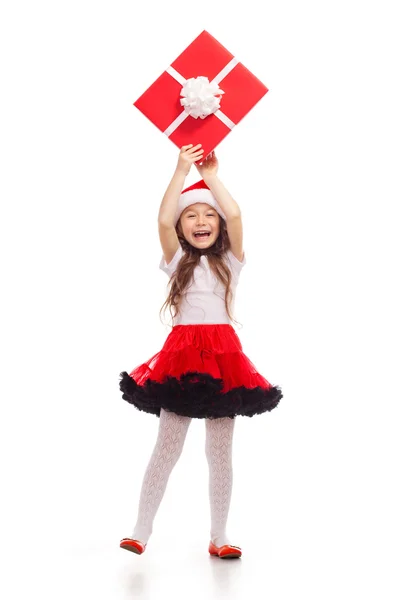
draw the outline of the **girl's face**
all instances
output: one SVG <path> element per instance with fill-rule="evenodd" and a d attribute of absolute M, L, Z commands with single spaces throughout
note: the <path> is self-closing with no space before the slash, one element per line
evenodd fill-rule
<path fill-rule="evenodd" d="M 217 239 L 220 231 L 219 219 L 219 215 L 216 210 L 206 203 L 195 203 L 186 208 L 182 213 L 180 219 L 183 234 L 186 240 L 192 245 L 198 248 L 206 248 L 212 246 Z M 199 232 L 207 232 L 203 235 L 199 235 Z"/>

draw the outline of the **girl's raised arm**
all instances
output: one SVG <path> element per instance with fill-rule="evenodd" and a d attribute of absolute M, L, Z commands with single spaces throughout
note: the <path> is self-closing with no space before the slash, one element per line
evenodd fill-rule
<path fill-rule="evenodd" d="M 192 164 L 203 156 L 203 151 L 200 143 L 195 147 L 191 144 L 181 148 L 176 169 L 162 200 L 159 211 L 158 222 L 165 226 L 174 226 L 174 220 L 178 204 L 179 197 L 182 191 L 185 179 L 189 172 Z"/>
<path fill-rule="evenodd" d="M 158 220 L 159 237 L 165 259 L 168 264 L 171 261 L 179 246 L 179 241 L 176 233 L 174 221 L 180 195 L 183 188 L 185 179 L 190 170 L 192 164 L 203 157 L 203 151 L 200 144 L 194 146 L 191 144 L 181 148 L 176 169 L 162 200 L 159 211 Z"/>

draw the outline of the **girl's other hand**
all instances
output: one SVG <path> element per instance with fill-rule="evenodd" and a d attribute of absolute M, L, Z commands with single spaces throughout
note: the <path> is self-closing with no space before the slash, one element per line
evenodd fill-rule
<path fill-rule="evenodd" d="M 183 172 L 186 176 L 189 172 L 191 167 L 194 162 L 202 158 L 203 154 L 203 150 L 200 143 L 193 147 L 193 143 L 182 147 L 179 155 L 178 162 L 176 170 L 179 172 Z"/>
<path fill-rule="evenodd" d="M 195 165 L 200 174 L 203 177 L 204 181 L 207 177 L 216 175 L 218 170 L 219 165 L 218 160 L 215 154 L 215 151 L 212 151 L 205 159 L 201 164 L 197 164 Z"/>

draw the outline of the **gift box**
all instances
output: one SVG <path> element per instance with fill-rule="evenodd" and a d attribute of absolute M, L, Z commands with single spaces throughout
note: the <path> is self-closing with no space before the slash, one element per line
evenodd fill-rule
<path fill-rule="evenodd" d="M 268 91 L 267 87 L 256 77 L 230 52 L 211 35 L 204 30 L 178 57 L 162 74 L 133 104 L 137 108 L 176 145 L 180 148 L 184 145 L 202 143 L 205 158 L 218 145 Z"/>

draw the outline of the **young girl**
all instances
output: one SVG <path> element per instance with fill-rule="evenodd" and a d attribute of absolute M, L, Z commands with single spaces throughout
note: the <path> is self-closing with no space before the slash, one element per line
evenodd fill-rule
<path fill-rule="evenodd" d="M 220 558 L 241 557 L 241 548 L 231 545 L 226 528 L 232 488 L 232 443 L 235 415 L 252 416 L 275 408 L 283 396 L 280 388 L 272 385 L 262 376 L 242 350 L 241 342 L 231 324 L 235 293 L 241 270 L 246 262 L 242 246 L 242 224 L 240 208 L 217 177 L 218 163 L 214 151 L 203 161 L 201 144 L 181 147 L 177 167 L 160 206 L 158 221 L 159 236 L 163 252 L 160 268 L 170 276 L 168 297 L 162 308 L 169 307 L 173 321 L 173 328 L 160 351 L 130 373 L 122 372 L 120 386 L 124 398 L 138 409 L 159 416 L 158 437 L 142 485 L 137 520 L 132 537 L 121 540 L 120 547 L 140 554 L 144 552 L 153 528 L 153 522 L 166 489 L 169 477 L 181 454 L 191 418 L 204 418 L 206 432 L 206 454 L 209 467 L 209 494 L 211 514 L 209 553 Z M 201 181 L 183 190 L 184 182 L 193 162 L 202 177 Z"/>

